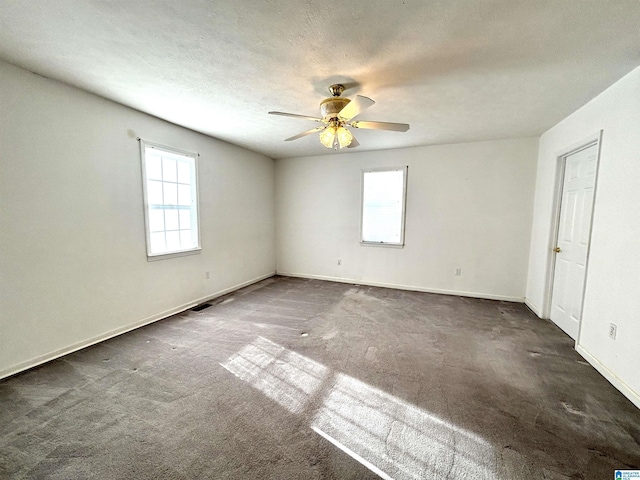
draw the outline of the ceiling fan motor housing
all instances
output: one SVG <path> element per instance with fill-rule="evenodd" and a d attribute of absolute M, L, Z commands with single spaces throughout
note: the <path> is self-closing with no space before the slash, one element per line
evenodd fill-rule
<path fill-rule="evenodd" d="M 322 116 L 325 121 L 329 121 L 333 119 L 337 119 L 339 112 L 351 101 L 347 98 L 335 96 L 333 97 L 327 98 L 321 102 L 320 107 L 320 111 Z"/>

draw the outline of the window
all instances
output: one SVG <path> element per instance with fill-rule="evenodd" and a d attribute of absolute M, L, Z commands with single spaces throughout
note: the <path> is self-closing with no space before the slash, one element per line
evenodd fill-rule
<path fill-rule="evenodd" d="M 188 252 L 196 252 L 200 250 L 197 192 L 197 154 L 192 154 L 141 141 L 147 246 L 147 254 L 149 258 L 172 254 Z"/>
<path fill-rule="evenodd" d="M 404 246 L 404 227 L 407 167 L 399 167 L 399 168 L 363 171 L 362 184 L 361 238 L 362 244 L 370 244 L 400 246 Z"/>

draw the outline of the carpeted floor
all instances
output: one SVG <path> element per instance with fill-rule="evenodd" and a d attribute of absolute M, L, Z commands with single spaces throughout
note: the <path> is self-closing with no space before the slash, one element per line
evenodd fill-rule
<path fill-rule="evenodd" d="M 0 478 L 105 479 L 378 479 L 598 479 L 614 479 L 614 469 L 640 468 L 640 412 L 572 349 L 573 341 L 552 324 L 537 318 L 520 304 L 411 292 L 291 278 L 275 277 L 216 300 L 214 305 L 198 312 L 189 311 L 81 351 L 0 382 Z"/>

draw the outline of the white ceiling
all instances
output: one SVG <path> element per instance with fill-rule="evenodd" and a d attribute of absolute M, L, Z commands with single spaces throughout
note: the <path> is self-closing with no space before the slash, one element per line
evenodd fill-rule
<path fill-rule="evenodd" d="M 360 93 L 378 102 L 358 119 L 411 123 L 407 133 L 356 130 L 360 151 L 537 135 L 549 128 L 640 64 L 640 1 L 636 0 L 437 0 L 302 1 L 298 0 L 117 0 L 4 0 L 0 8 L 0 58 L 34 72 L 53 78 L 169 121 L 276 158 L 334 153 L 320 145 L 316 134 L 286 144 L 283 139 L 316 126 L 313 122 L 267 115 L 270 109 L 315 116 L 330 84 L 342 81 L 348 88 L 345 97 Z"/>

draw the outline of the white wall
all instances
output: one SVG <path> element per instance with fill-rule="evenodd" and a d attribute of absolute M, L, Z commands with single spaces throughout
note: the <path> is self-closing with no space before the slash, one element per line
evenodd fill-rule
<path fill-rule="evenodd" d="M 527 291 L 527 302 L 539 312 L 543 312 L 551 250 L 550 239 L 557 157 L 570 147 L 603 130 L 599 170 L 581 330 L 576 348 L 606 377 L 640 407 L 640 242 L 640 118 L 640 68 L 637 68 L 590 102 L 541 136 L 540 142 Z M 608 339 L 608 329 L 610 321 L 618 325 L 617 340 Z"/>
<path fill-rule="evenodd" d="M 275 272 L 274 165 L 271 159 L 176 126 L 1 62 L 0 67 L 0 377 L 99 339 L 190 306 L 225 291 Z M 139 145 L 135 136 L 184 150 L 199 152 L 199 176 L 202 252 L 198 255 L 147 262 L 146 254 Z M 204 271 L 211 271 L 211 280 L 205 280 Z"/>
<path fill-rule="evenodd" d="M 276 236 L 278 273 L 391 286 L 395 287 L 520 301 L 524 300 L 537 154 L 537 138 L 524 138 L 351 154 L 276 160 Z M 362 168 L 409 165 L 405 248 L 397 248 L 359 245 L 361 178 Z M 454 276 L 455 267 L 462 268 L 462 276 Z"/>

